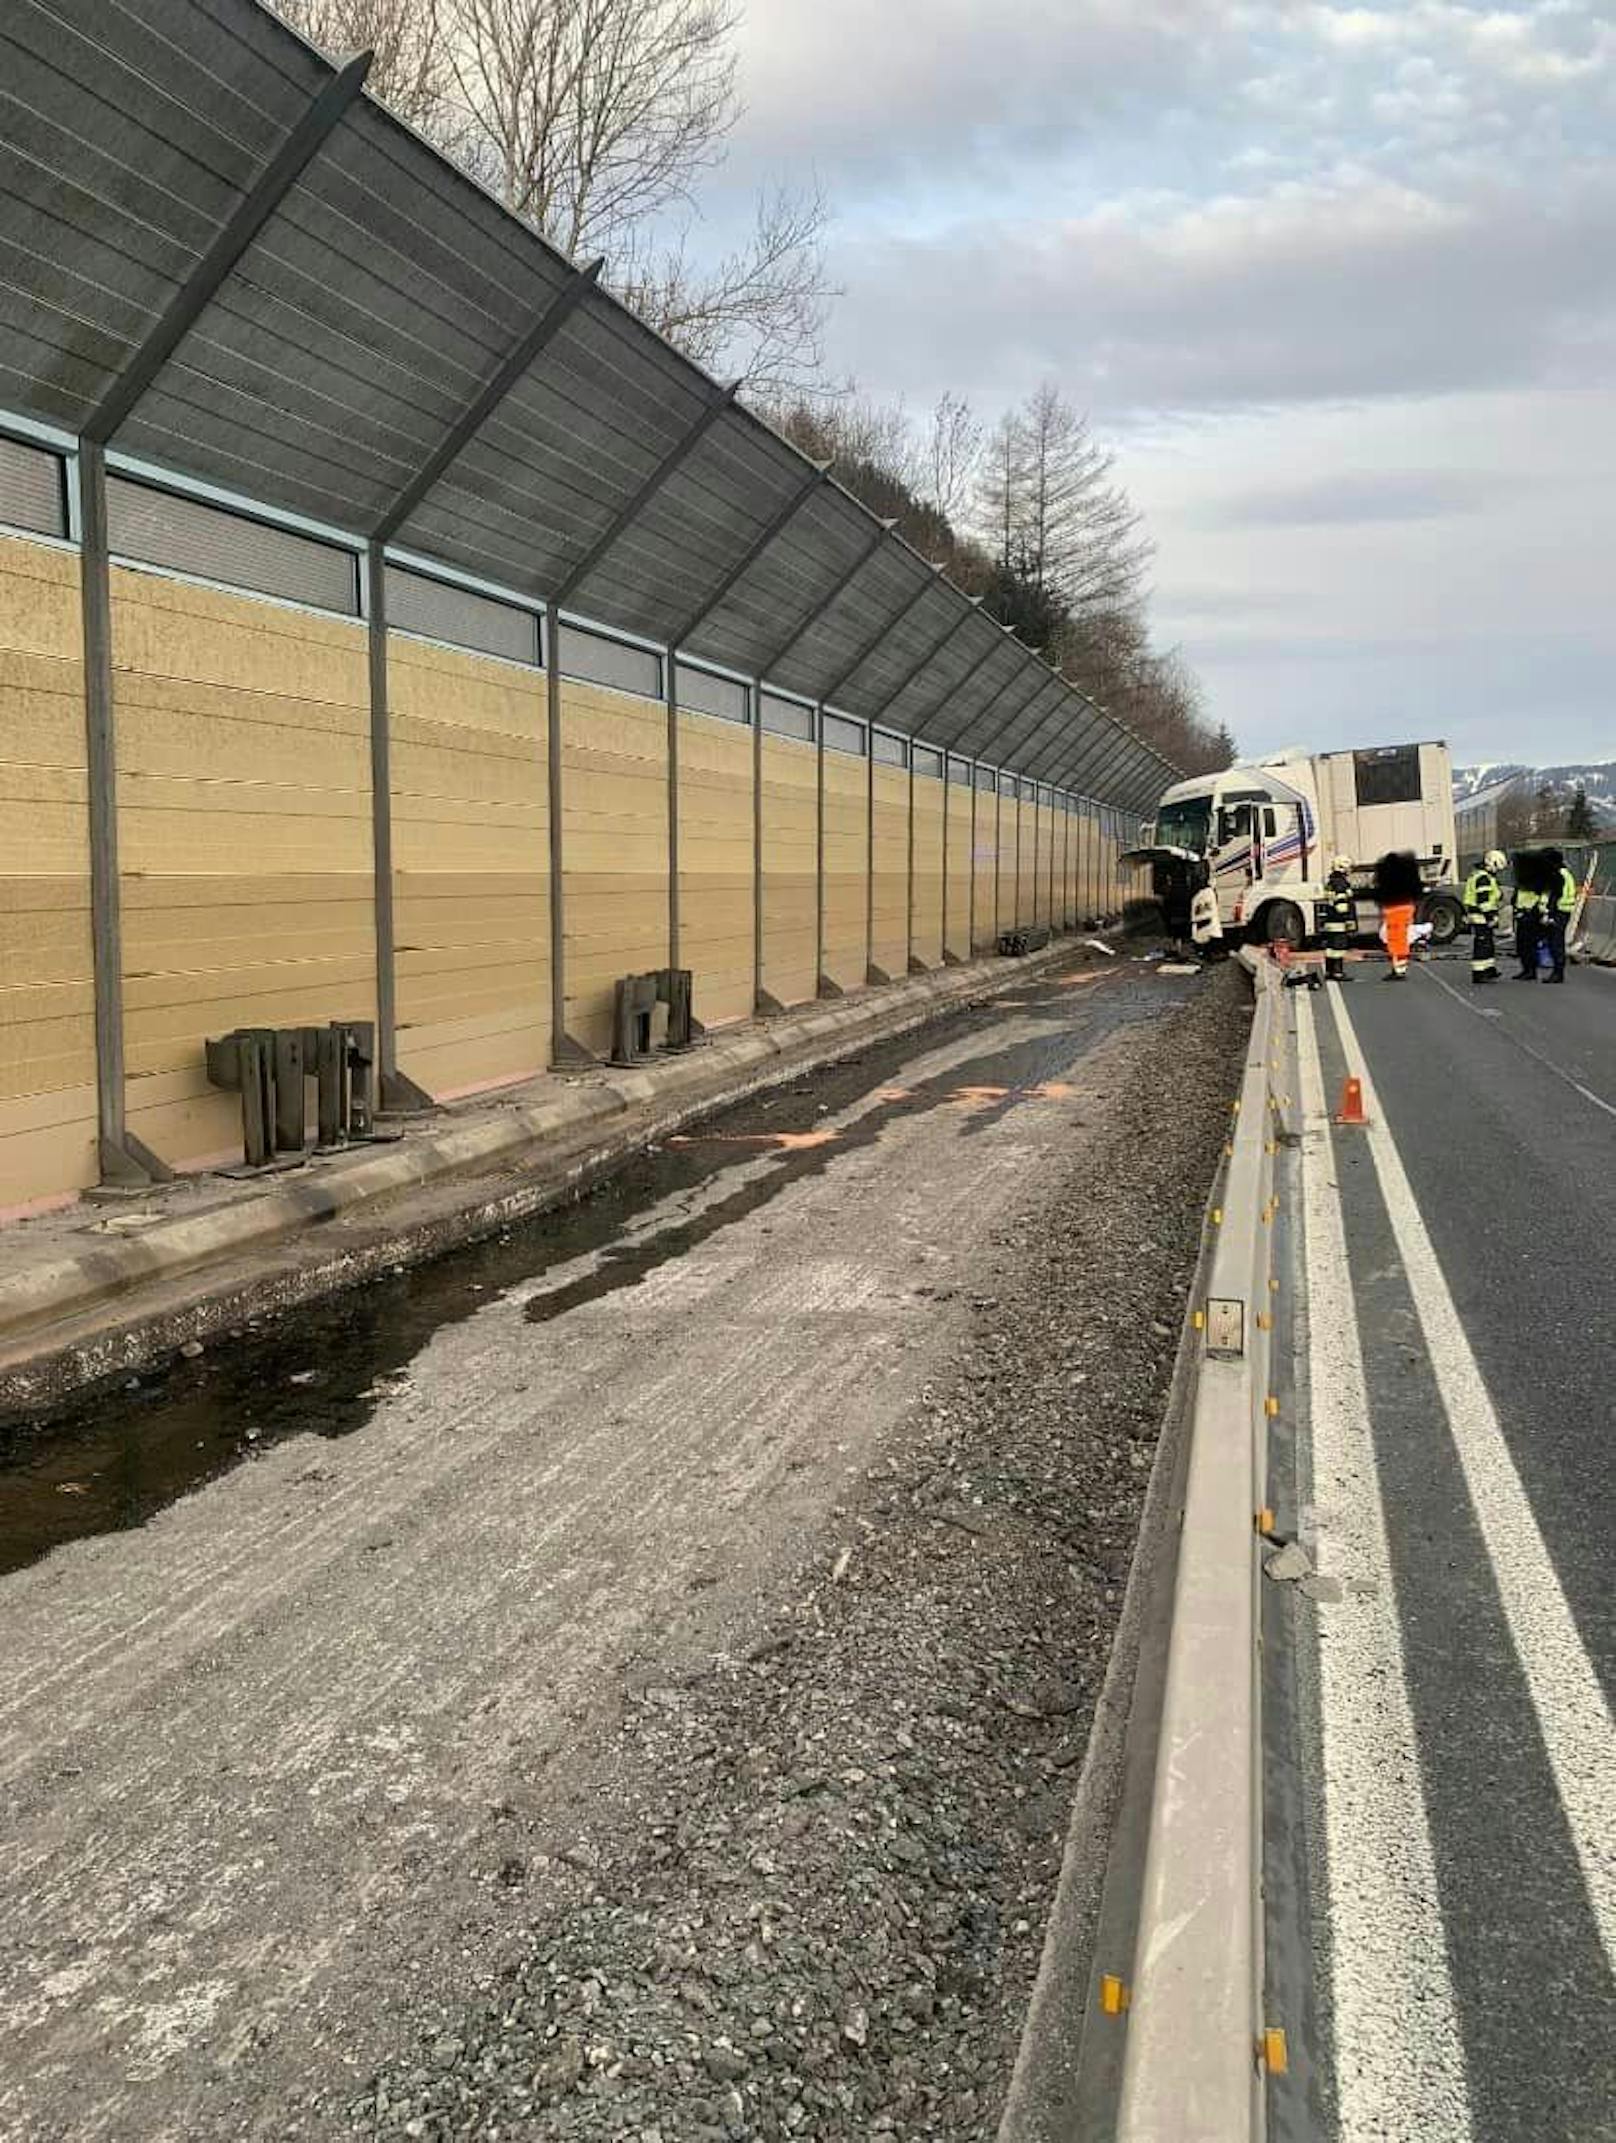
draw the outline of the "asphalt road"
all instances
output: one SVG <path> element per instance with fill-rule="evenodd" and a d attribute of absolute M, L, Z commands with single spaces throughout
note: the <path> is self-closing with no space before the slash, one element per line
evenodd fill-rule
<path fill-rule="evenodd" d="M 23 1505 L 16 1567 L 0 1579 L 0 1791 L 0 2138 L 277 2139 L 347 2131 L 338 2109 L 412 2032 L 419 2002 L 498 2001 L 523 1947 L 517 1917 L 580 1879 L 560 1844 L 607 1822 L 620 1719 L 638 1700 L 752 1646 L 814 1546 L 816 1586 L 870 1537 L 834 1513 L 972 1341 L 1017 1219 L 1139 1085 L 1151 1027 L 1200 987 L 1130 961 L 1031 979 L 1022 994 L 698 1127 L 652 1161 L 640 1195 L 546 1222 L 303 1320 L 253 1349 L 182 1364 L 152 1407 L 112 1401 L 115 1419 L 5 1478 Z M 1161 1351 L 1134 1298 L 1112 1337 L 1107 1303 L 1086 1320 L 1118 1363 Z M 1084 1402 L 1065 1338 L 1051 1373 L 1075 1421 Z M 505 1886 L 513 1837 L 533 1859 L 517 1889 Z M 72 1539 L 44 1528 L 43 1505 L 74 1512 Z M 668 2138 L 697 2133 L 689 2106 L 669 2105 Z M 1014 1934 L 1032 1971 L 1038 1935 L 1027 1917 Z M 1170 1193 L 1138 1222 L 1165 1229 Z"/>
<path fill-rule="evenodd" d="M 1616 974 L 1574 969 L 1564 989 L 1506 982 L 1474 993 L 1463 963 L 1435 962 L 1393 987 L 1362 969 L 1344 989 L 1295 993 L 1301 1071 L 1303 1324 L 1297 1370 L 1303 1436 L 1295 1453 L 1303 1537 L 1318 1565 L 1299 1619 L 1312 1724 L 1307 1766 L 1317 1871 L 1313 1909 L 1325 2124 L 1340 2136 L 1525 2142 L 1616 2137 L 1616 1737 L 1610 1714 L 1616 1650 Z M 1364 1078 L 1369 1130 L 1329 1122 L 1348 1072 Z"/>

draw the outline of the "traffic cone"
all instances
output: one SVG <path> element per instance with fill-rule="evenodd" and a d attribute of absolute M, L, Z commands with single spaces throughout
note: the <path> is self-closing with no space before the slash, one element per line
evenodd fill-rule
<path fill-rule="evenodd" d="M 1334 1120 L 1338 1125 L 1352 1127 L 1367 1127 L 1369 1122 L 1364 1106 L 1361 1082 L 1357 1077 L 1347 1076 L 1344 1080 L 1339 1108 Z"/>

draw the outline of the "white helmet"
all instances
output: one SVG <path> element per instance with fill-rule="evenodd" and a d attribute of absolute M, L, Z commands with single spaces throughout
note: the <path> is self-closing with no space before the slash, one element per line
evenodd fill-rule
<path fill-rule="evenodd" d="M 1507 866 L 1507 858 L 1501 850 L 1495 848 L 1487 853 L 1484 859 L 1485 867 L 1491 872 L 1495 874 L 1503 872 Z"/>
<path fill-rule="evenodd" d="M 1352 866 L 1350 857 L 1339 854 L 1332 858 L 1331 867 L 1332 871 L 1350 872 Z"/>

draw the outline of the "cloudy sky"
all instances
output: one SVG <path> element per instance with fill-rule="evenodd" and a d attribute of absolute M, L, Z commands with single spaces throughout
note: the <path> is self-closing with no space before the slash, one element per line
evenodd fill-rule
<path fill-rule="evenodd" d="M 987 416 L 1053 377 L 1111 442 L 1157 541 L 1154 608 L 1161 638 L 1181 643 L 1244 749 L 1446 735 L 1460 760 L 1616 757 L 1616 0 L 1533 0 L 1493 8 L 1430 0 L 1361 7 L 1239 0 L 748 0 L 742 47 L 747 114 L 706 202 L 717 224 L 767 179 L 818 177 L 834 208 L 830 360 L 873 393 L 922 409 L 951 387 Z"/>

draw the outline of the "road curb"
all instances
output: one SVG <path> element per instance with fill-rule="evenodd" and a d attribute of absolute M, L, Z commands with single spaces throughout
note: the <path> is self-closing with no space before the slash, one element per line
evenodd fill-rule
<path fill-rule="evenodd" d="M 777 1077 L 798 1075 L 863 1043 L 891 1038 L 973 1001 L 991 998 L 1071 955 L 1075 942 L 1066 937 L 1039 954 L 1009 962 L 995 956 L 776 1016 L 763 1024 L 712 1036 L 691 1052 L 589 1078 L 555 1096 L 470 1123 L 420 1129 L 394 1145 L 344 1159 L 319 1175 L 287 1174 L 208 1211 L 159 1220 L 139 1234 L 42 1263 L 0 1279 L 0 1405 L 34 1405 L 42 1388 L 32 1368 L 40 1355 L 63 1350 L 64 1328 L 104 1309 L 110 1322 L 138 1318 L 140 1301 L 172 1281 L 204 1281 L 210 1271 L 246 1253 L 267 1250 L 324 1222 L 362 1216 L 381 1201 L 466 1180 L 468 1206 L 477 1206 L 479 1179 L 599 1133 L 584 1165 L 597 1170 L 670 1123 L 724 1107 Z"/>
<path fill-rule="evenodd" d="M 1234 1116 L 1205 1300 L 1191 1311 L 1199 1344 L 1184 1503 L 1137 1937 L 1128 1999 L 1118 2143 L 1157 2143 L 1177 2137 L 1261 2138 L 1270 2061 L 1281 2058 L 1264 2033 L 1263 1998 L 1260 1589 L 1264 1540 L 1258 1524 L 1267 1474 L 1275 1162 L 1282 1095 L 1282 983 L 1272 961 L 1241 954 L 1256 989 L 1253 1030 Z"/>
<path fill-rule="evenodd" d="M 1264 1541 L 1257 1524 L 1267 1472 L 1273 1219 L 1282 1077 L 1282 978 L 1270 959 L 1238 954 L 1254 985 L 1253 1027 L 1222 1169 L 1208 1202 L 1207 1235 L 1186 1314 L 1163 1434 L 1088 1755 L 1078 1785 L 1059 1884 L 998 2143 L 1183 2143 L 1202 2138 L 1253 2143 L 1264 2133 L 1269 2042 L 1264 2035 L 1259 1601 Z M 1239 1352 L 1224 1347 L 1210 1312 L 1216 1303 L 1236 1304 L 1242 1319 Z"/>
<path fill-rule="evenodd" d="M 1121 1608 L 1071 1807 L 1057 1886 L 996 2143 L 1094 2143 L 1111 2133 L 1121 2066 L 1120 2026 L 1097 2008 L 1101 1967 L 1131 1951 L 1138 1901 L 1132 1896 L 1117 1910 L 1113 1889 L 1136 1890 L 1141 1871 L 1135 1863 L 1119 1884 L 1117 1862 L 1128 1857 L 1117 1834 L 1128 1813 L 1131 1779 L 1141 1781 L 1140 1801 L 1147 1796 L 1153 1762 L 1200 1344 L 1192 1319 L 1194 1306 L 1206 1299 L 1215 1232 L 1211 1216 L 1223 1194 L 1221 1167 L 1205 1202 L 1201 1241 Z M 1108 1957 L 1103 1945 L 1115 1942 L 1120 1956 Z"/>

